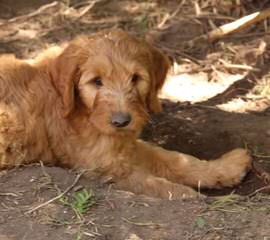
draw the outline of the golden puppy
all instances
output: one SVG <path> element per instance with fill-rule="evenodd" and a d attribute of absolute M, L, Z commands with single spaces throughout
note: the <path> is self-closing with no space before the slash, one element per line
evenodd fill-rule
<path fill-rule="evenodd" d="M 157 95 L 164 82 L 169 66 L 167 58 L 159 51 L 142 40 L 137 39 L 120 30 L 102 32 L 92 36 L 82 36 L 69 43 L 66 47 L 47 50 L 36 59 L 29 61 L 18 60 L 11 56 L 0 57 L 0 168 L 6 168 L 32 162 L 41 161 L 51 164 L 59 164 L 75 168 L 82 168 L 89 169 L 102 176 L 111 177 L 117 187 L 141 194 L 146 194 L 152 196 L 177 198 L 197 196 L 197 192 L 191 188 L 199 185 L 203 188 L 218 188 L 238 184 L 249 169 L 251 160 L 246 151 L 242 149 L 236 149 L 222 156 L 215 161 L 202 161 L 192 156 L 163 149 L 136 139 L 148 117 L 148 112 L 157 112 L 161 110 Z"/>

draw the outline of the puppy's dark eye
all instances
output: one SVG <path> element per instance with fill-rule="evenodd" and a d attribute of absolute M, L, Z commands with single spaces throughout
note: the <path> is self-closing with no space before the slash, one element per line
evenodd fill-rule
<path fill-rule="evenodd" d="M 103 86 L 102 79 L 99 77 L 97 77 L 92 80 L 93 84 L 95 84 L 96 87 L 99 88 Z"/>
<path fill-rule="evenodd" d="M 140 76 L 139 75 L 135 73 L 134 75 L 133 73 L 132 80 L 131 78 L 132 83 L 136 84 L 140 78 Z"/>

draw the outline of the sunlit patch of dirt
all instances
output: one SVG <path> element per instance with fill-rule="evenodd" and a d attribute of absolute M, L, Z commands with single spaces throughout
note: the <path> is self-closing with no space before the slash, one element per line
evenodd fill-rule
<path fill-rule="evenodd" d="M 243 113 L 252 112 L 264 112 L 270 105 L 270 99 L 268 98 L 245 97 L 244 97 L 240 98 L 236 98 L 228 102 L 223 104 L 217 105 L 218 108 L 224 111 L 233 112 Z"/>
<path fill-rule="evenodd" d="M 216 81 L 210 81 L 208 74 L 203 72 L 193 74 L 184 74 L 169 76 L 160 94 L 160 97 L 166 99 L 173 101 L 188 101 L 194 103 L 204 101 L 226 90 L 230 85 L 243 77 L 242 75 L 238 74 L 235 75 L 219 72 L 219 79 L 216 79 Z"/>
<path fill-rule="evenodd" d="M 221 72 L 220 71 L 216 77 L 216 81 L 210 80 L 208 74 L 203 72 L 192 74 L 188 73 L 173 75 L 169 76 L 163 88 L 160 93 L 160 98 L 165 99 L 176 102 L 183 102 L 198 103 L 210 99 L 218 94 L 222 93 L 230 86 L 235 82 L 243 78 L 243 75 L 237 74 L 230 74 Z M 224 111 L 233 112 L 243 113 L 248 112 L 262 112 L 266 110 L 270 105 L 270 87 L 269 77 L 265 76 L 262 80 L 258 81 L 258 82 L 248 93 L 243 95 L 240 97 L 236 96 L 236 97 L 229 101 L 221 104 L 217 104 L 216 107 Z"/>

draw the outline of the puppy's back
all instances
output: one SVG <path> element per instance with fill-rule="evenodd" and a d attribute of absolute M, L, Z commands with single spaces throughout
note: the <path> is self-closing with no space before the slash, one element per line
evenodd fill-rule
<path fill-rule="evenodd" d="M 16 95 L 20 95 L 21 92 L 27 90 L 28 85 L 34 77 L 36 73 L 35 69 L 29 64 L 26 61 L 17 59 L 14 55 L 1 55 L 0 58 L 0 101 L 4 100 L 9 101 L 7 100 L 12 100 L 12 98 L 16 99 Z"/>

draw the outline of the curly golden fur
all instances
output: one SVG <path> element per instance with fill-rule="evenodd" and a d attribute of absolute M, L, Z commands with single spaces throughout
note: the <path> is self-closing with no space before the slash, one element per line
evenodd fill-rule
<path fill-rule="evenodd" d="M 76 38 L 64 47 L 52 47 L 33 60 L 20 60 L 8 55 L 0 57 L 0 168 L 8 168 L 41 160 L 47 164 L 59 164 L 75 168 L 85 168 L 102 176 L 111 177 L 117 187 L 141 194 L 146 194 L 151 196 L 176 198 L 197 196 L 197 192 L 191 187 L 218 188 L 238 184 L 249 169 L 251 160 L 246 151 L 242 149 L 236 149 L 222 156 L 214 161 L 203 161 L 188 155 L 166 150 L 136 139 L 148 117 L 148 112 L 159 112 L 161 108 L 157 95 L 163 84 L 169 67 L 168 60 L 161 52 L 142 40 L 135 38 L 120 30 L 114 30 Z"/>

